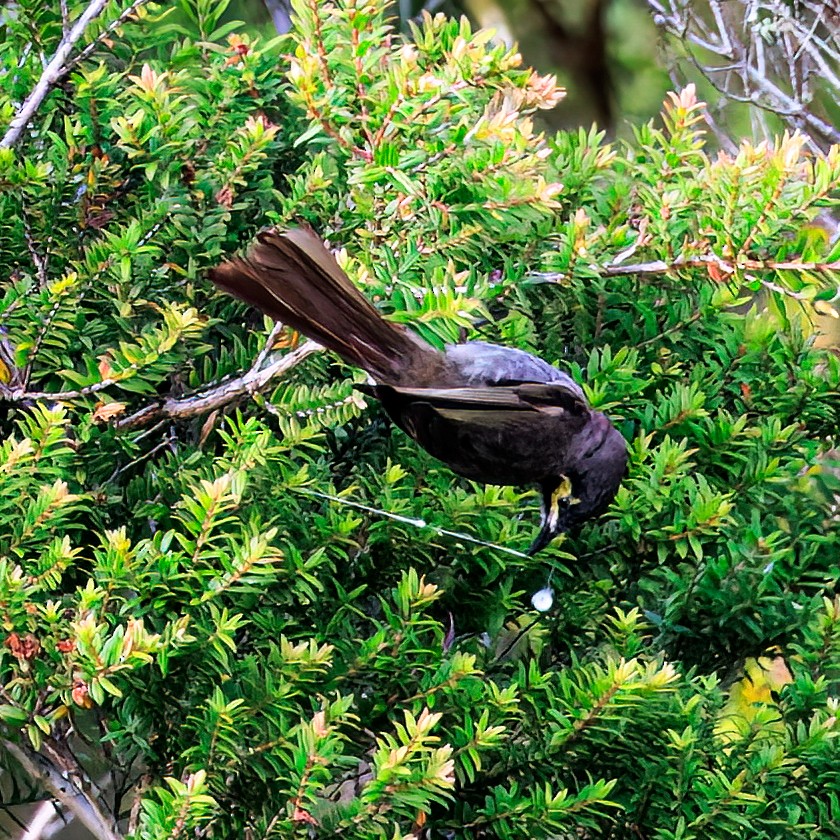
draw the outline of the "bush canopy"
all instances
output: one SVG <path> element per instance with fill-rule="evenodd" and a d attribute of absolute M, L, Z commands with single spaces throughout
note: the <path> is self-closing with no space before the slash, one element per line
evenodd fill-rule
<path fill-rule="evenodd" d="M 824 223 L 840 186 L 840 149 L 811 155 L 797 133 L 719 154 L 707 148 L 702 109 L 691 86 L 668 97 L 658 122 L 638 127 L 632 142 L 611 144 L 596 130 L 543 134 L 539 114 L 563 98 L 554 80 L 523 67 L 519 54 L 463 21 L 425 15 L 406 38 L 389 26 L 383 0 L 296 0 L 292 35 L 266 41 L 225 16 L 225 1 L 47 3 L 23 0 L 3 11 L 0 59 L 0 424 L 0 796 L 7 807 L 52 797 L 100 838 L 600 838 L 828 838 L 840 824 L 840 613 L 837 511 L 838 358 L 816 340 L 813 316 L 834 313 L 840 251 Z M 534 558 L 524 555 L 537 516 L 534 492 L 461 481 L 386 423 L 379 407 L 353 388 L 364 375 L 213 289 L 204 273 L 266 226 L 303 223 L 327 237 L 347 273 L 385 313 L 439 346 L 468 336 L 525 348 L 568 370 L 628 439 L 632 465 L 607 515 Z M 536 612 L 531 595 L 551 587 L 554 606 Z"/>

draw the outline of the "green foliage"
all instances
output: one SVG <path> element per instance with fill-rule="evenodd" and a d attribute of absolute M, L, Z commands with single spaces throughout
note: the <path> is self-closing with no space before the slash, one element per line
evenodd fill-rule
<path fill-rule="evenodd" d="M 518 55 L 462 22 L 427 16 L 405 40 L 390 28 L 380 4 L 298 2 L 292 39 L 263 43 L 225 17 L 225 4 L 186 0 L 172 6 L 111 4 L 86 34 L 84 53 L 52 90 L 17 145 L 0 149 L 0 265 L 7 280 L 0 306 L 0 622 L 0 743 L 85 778 L 108 775 L 107 805 L 87 786 L 84 795 L 130 837 L 608 837 L 617 838 L 830 837 L 840 820 L 837 698 L 840 687 L 836 434 L 840 363 L 815 335 L 811 316 L 832 309 L 840 254 L 819 223 L 840 188 L 840 151 L 809 157 L 798 135 L 713 156 L 691 88 L 669 98 L 660 125 L 641 126 L 632 144 L 611 147 L 596 130 L 546 137 L 533 114 L 562 98 L 553 81 L 521 68 Z M 531 349 L 572 371 L 595 406 L 611 413 L 628 440 L 632 466 L 606 517 L 535 558 L 523 555 L 537 514 L 532 492 L 460 482 L 392 428 L 353 387 L 362 376 L 211 291 L 202 273 L 267 223 L 309 222 L 331 240 L 346 271 L 386 313 L 439 345 L 468 335 Z M 5 129 L 62 38 L 61 7 L 27 2 L 2 19 L 7 49 L 0 61 L 0 128 Z M 743 662 L 775 648 L 791 670 L 775 694 L 746 691 Z M 540 614 L 528 602 L 550 575 L 555 607 Z M 4 778 L 23 775 L 10 750 Z"/>

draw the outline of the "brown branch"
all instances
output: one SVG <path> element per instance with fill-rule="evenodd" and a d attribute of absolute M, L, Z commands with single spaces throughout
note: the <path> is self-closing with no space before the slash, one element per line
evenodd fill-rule
<path fill-rule="evenodd" d="M 360 113 L 361 129 L 368 143 L 371 155 L 375 155 L 376 149 L 374 143 L 374 137 L 370 129 L 370 115 L 366 106 L 367 94 L 362 78 L 364 73 L 362 59 L 359 53 L 360 31 L 354 24 L 351 34 L 351 44 L 354 57 L 354 66 L 356 77 L 356 95 L 359 105 Z"/>
<path fill-rule="evenodd" d="M 115 422 L 116 428 L 123 430 L 137 428 L 162 419 L 180 420 L 208 413 L 264 389 L 275 379 L 281 376 L 299 364 L 310 355 L 322 348 L 314 342 L 308 341 L 301 346 L 264 368 L 253 367 L 243 375 L 214 387 L 184 398 L 169 398 L 144 407 L 130 415 Z"/>
<path fill-rule="evenodd" d="M 775 207 L 782 193 L 784 187 L 787 186 L 788 180 L 786 176 L 780 178 L 775 186 L 772 194 L 763 206 L 759 215 L 756 220 L 751 223 L 751 228 L 746 238 L 738 249 L 741 254 L 746 254 L 752 245 L 755 238 L 764 224 L 770 212 L 771 208 Z"/>
<path fill-rule="evenodd" d="M 309 6 L 313 17 L 316 45 L 323 77 L 327 88 L 332 87 L 332 78 L 330 72 L 326 49 L 323 37 L 321 21 L 319 14 L 319 5 L 317 0 L 310 0 Z"/>
<path fill-rule="evenodd" d="M 304 98 L 306 103 L 308 116 L 318 121 L 326 134 L 336 142 L 339 146 L 347 151 L 352 155 L 366 162 L 372 162 L 373 158 L 372 153 L 362 148 L 356 146 L 344 137 L 341 134 L 323 113 L 315 106 L 315 100 L 311 97 L 307 91 L 303 91 Z"/>
<path fill-rule="evenodd" d="M 397 110 L 406 101 L 404 95 L 403 91 L 400 91 L 390 106 L 374 136 L 373 140 L 373 144 L 378 147 L 384 138 L 385 133 L 392 122 Z"/>

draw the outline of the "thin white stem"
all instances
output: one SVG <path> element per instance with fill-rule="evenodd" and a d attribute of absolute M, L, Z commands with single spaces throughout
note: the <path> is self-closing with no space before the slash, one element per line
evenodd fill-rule
<path fill-rule="evenodd" d="M 66 62 L 59 75 L 60 77 L 66 75 L 71 69 L 90 55 L 102 41 L 129 19 L 140 7 L 146 4 L 150 0 L 134 0 L 127 8 L 104 29 L 100 33 L 95 40 L 90 43 L 76 55 Z"/>
<path fill-rule="evenodd" d="M 279 321 L 275 323 L 260 352 L 252 365 L 252 369 L 259 370 L 270 353 L 278 337 L 285 327 L 283 323 Z"/>
<path fill-rule="evenodd" d="M 406 524 L 418 529 L 427 529 L 439 535 L 448 537 L 497 550 L 510 555 L 522 558 L 530 558 L 528 554 L 499 544 L 484 540 L 459 532 L 439 527 L 431 524 L 422 519 L 408 517 L 334 495 L 324 493 L 307 488 L 298 487 L 293 490 L 298 493 L 322 499 Z"/>

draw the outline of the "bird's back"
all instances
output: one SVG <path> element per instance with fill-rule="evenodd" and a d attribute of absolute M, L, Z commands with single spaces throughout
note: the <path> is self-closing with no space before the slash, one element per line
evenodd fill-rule
<path fill-rule="evenodd" d="M 459 384 L 474 386 L 529 382 L 540 383 L 557 382 L 562 384 L 581 399 L 585 400 L 582 389 L 570 376 L 537 356 L 522 350 L 479 341 L 463 343 L 446 347 L 445 358 L 451 375 L 459 380 Z"/>

